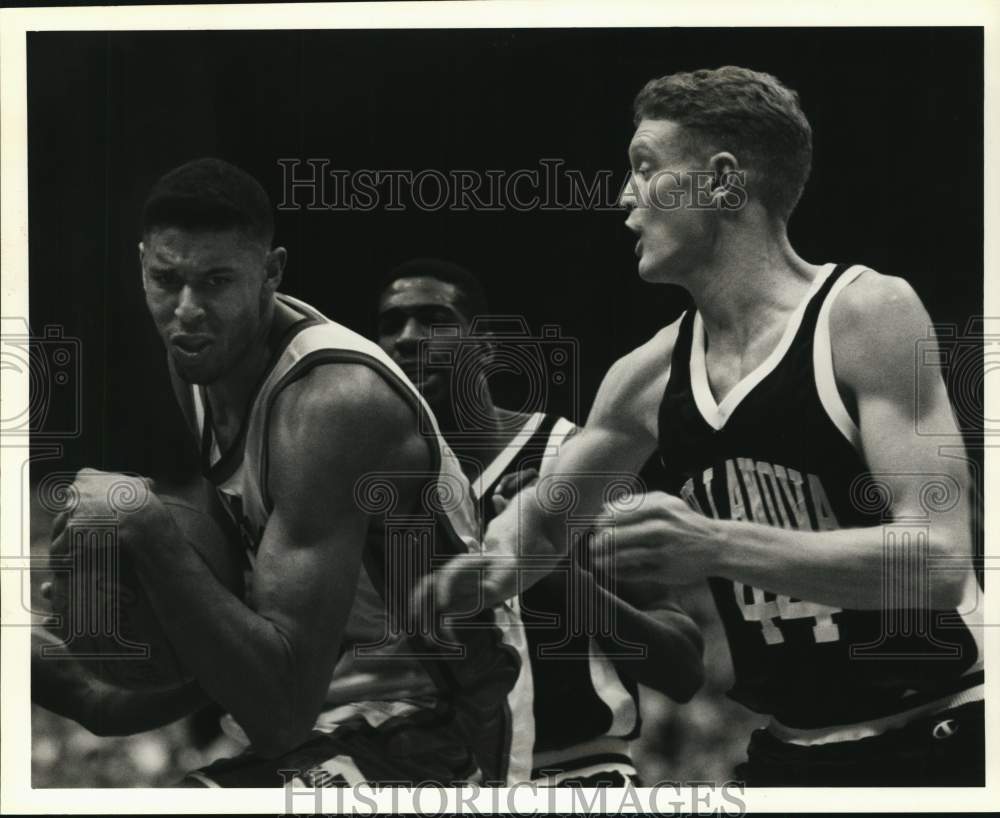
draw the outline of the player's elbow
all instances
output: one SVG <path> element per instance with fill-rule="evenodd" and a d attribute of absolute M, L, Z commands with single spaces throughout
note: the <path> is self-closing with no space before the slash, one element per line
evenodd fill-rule
<path fill-rule="evenodd" d="M 263 757 L 272 758 L 282 755 L 305 743 L 314 726 L 320 704 L 306 706 L 306 696 L 294 695 L 300 688 L 289 678 L 285 683 L 275 686 L 269 694 L 256 701 L 253 712 L 238 720 L 255 752 Z"/>

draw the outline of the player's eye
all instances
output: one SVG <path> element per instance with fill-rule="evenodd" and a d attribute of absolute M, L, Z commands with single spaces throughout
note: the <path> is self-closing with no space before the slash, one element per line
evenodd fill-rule
<path fill-rule="evenodd" d="M 451 325 L 457 323 L 455 316 L 450 311 L 439 309 L 434 309 L 422 313 L 420 316 L 421 321 L 428 325 Z"/>
<path fill-rule="evenodd" d="M 173 271 L 156 270 L 149 272 L 149 278 L 159 287 L 165 289 L 176 289 L 179 285 L 179 278 Z"/>
<path fill-rule="evenodd" d="M 380 335 L 388 335 L 397 333 L 402 328 L 402 314 L 397 311 L 390 311 L 379 316 L 378 325 L 378 331 Z"/>
<path fill-rule="evenodd" d="M 209 288 L 219 288 L 229 283 L 232 279 L 228 276 L 211 276 L 207 281 Z"/>

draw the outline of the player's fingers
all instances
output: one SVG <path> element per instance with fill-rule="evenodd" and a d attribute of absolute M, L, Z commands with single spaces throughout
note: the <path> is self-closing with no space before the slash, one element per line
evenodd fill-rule
<path fill-rule="evenodd" d="M 491 499 L 496 517 L 503 513 L 509 505 L 510 501 L 500 494 L 494 494 Z"/>
<path fill-rule="evenodd" d="M 50 539 L 54 539 L 62 533 L 65 529 L 71 516 L 70 511 L 66 510 L 56 515 L 53 520 Z"/>
<path fill-rule="evenodd" d="M 51 541 L 48 553 L 50 566 L 52 566 L 53 561 L 57 561 L 69 555 L 70 538 L 67 531 L 64 527 Z"/>
<path fill-rule="evenodd" d="M 496 492 L 506 498 L 509 499 L 531 484 L 538 480 L 539 474 L 538 470 L 534 468 L 526 468 L 517 472 L 504 476 L 498 484 Z"/>

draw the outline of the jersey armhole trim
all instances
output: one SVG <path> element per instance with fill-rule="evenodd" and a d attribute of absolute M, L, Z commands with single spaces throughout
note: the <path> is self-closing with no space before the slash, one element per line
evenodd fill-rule
<path fill-rule="evenodd" d="M 847 269 L 832 286 L 819 312 L 815 329 L 813 348 L 813 364 L 816 388 L 821 403 L 830 420 L 857 452 L 861 452 L 861 438 L 860 431 L 846 407 L 837 385 L 834 370 L 829 322 L 830 310 L 840 292 L 869 268 L 858 264 Z"/>
<path fill-rule="evenodd" d="M 547 443 L 547 449 L 556 452 L 571 435 L 578 431 L 578 427 L 571 421 L 561 416 L 552 427 Z"/>

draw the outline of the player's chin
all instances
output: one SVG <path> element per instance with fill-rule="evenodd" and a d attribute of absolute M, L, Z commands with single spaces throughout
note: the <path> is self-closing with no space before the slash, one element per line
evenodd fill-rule
<path fill-rule="evenodd" d="M 650 283 L 671 283 L 672 279 L 669 274 L 669 265 L 664 259 L 648 258 L 644 256 L 639 259 L 638 268 L 639 277 L 644 281 Z"/>
<path fill-rule="evenodd" d="M 207 357 L 203 358 L 185 355 L 173 349 L 171 356 L 175 372 L 185 382 L 198 385 L 207 385 L 217 380 L 221 375 L 222 368 L 217 362 Z"/>

